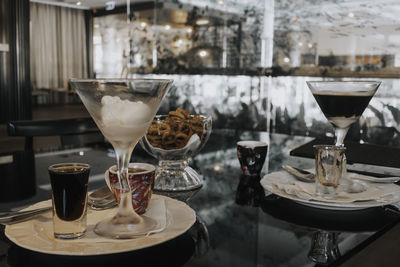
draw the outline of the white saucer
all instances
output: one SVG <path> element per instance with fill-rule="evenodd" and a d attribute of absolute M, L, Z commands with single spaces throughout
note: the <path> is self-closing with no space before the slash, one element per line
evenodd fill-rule
<path fill-rule="evenodd" d="M 5 231 L 6 236 L 13 242 L 19 246 L 27 249 L 43 253 L 62 255 L 83 255 L 81 256 L 109 254 L 131 251 L 156 245 L 172 239 L 186 232 L 194 223 L 196 219 L 195 211 L 183 202 L 163 196 L 153 194 L 152 198 L 164 198 L 167 210 L 167 226 L 164 231 L 147 236 L 140 237 L 133 239 L 126 239 L 122 240 L 110 239 L 98 236 L 93 231 L 95 224 L 99 221 L 115 214 L 117 208 L 99 211 L 88 209 L 87 218 L 87 235 L 80 239 L 68 240 L 64 240 L 54 239 L 53 232 L 52 216 L 51 212 L 46 213 L 31 220 L 11 225 L 7 225 Z M 36 204 L 25 209 L 25 210 L 47 206 L 51 206 L 51 200 L 36 203 Z"/>
<path fill-rule="evenodd" d="M 313 199 L 305 199 L 301 198 L 294 194 L 289 194 L 273 185 L 272 180 L 276 180 L 277 178 L 281 177 L 283 182 L 292 176 L 285 171 L 281 171 L 268 174 L 263 177 L 260 182 L 263 188 L 268 191 L 278 196 L 292 200 L 300 204 L 313 207 L 322 209 L 339 210 L 357 210 L 388 205 L 399 202 L 400 200 L 400 186 L 393 184 L 386 184 L 370 183 L 369 187 L 370 186 L 375 186 L 379 188 L 383 191 L 393 193 L 390 197 L 384 198 L 378 201 L 373 199 L 360 201 L 348 202 L 320 201 Z M 378 194 L 376 197 L 377 198 L 381 197 Z"/>

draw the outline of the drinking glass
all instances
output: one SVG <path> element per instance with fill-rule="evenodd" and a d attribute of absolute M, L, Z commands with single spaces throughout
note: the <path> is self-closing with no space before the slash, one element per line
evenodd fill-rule
<path fill-rule="evenodd" d="M 130 185 L 128 181 L 128 166 L 131 156 L 133 150 L 140 138 L 144 135 L 157 112 L 160 106 L 161 102 L 173 80 L 161 79 L 74 79 L 69 82 L 76 91 L 86 108 L 107 140 L 112 144 L 116 154 L 119 184 L 121 185 L 120 192 L 120 204 L 117 212 L 113 217 L 103 220 L 96 224 L 94 231 L 98 234 L 102 236 L 121 239 L 128 238 L 133 238 L 137 236 L 146 234 L 158 225 L 155 220 L 145 215 L 140 216 L 133 210 L 131 198 L 132 198 Z"/>
<path fill-rule="evenodd" d="M 322 230 L 318 230 L 313 234 L 311 247 L 307 257 L 318 264 L 327 265 L 333 262 L 339 258 L 341 254 L 338 245 L 338 239 L 339 233 L 335 232 L 330 232 Z"/>
<path fill-rule="evenodd" d="M 316 194 L 323 197 L 328 199 L 332 199 L 336 198 L 336 191 L 343 173 L 343 169 L 344 165 L 343 163 L 345 150 L 345 146 L 323 145 L 314 145 L 315 153 L 315 172 Z"/>
<path fill-rule="evenodd" d="M 334 145 L 339 146 L 343 145 L 344 140 L 351 125 L 358 120 L 368 105 L 381 83 L 380 81 L 307 81 L 307 84 L 324 115 L 332 125 L 334 127 L 336 140 Z"/>
<path fill-rule="evenodd" d="M 81 237 L 86 234 L 87 224 L 86 214 L 87 210 L 88 188 L 88 181 L 90 170 L 90 165 L 81 163 L 62 163 L 58 164 L 53 164 L 48 168 L 52 190 L 53 222 L 54 237 L 64 239 L 72 239 Z"/>
<path fill-rule="evenodd" d="M 156 140 L 162 140 L 165 133 L 159 130 L 159 126 L 165 124 L 169 117 L 168 115 L 157 115 L 154 120 L 153 123 L 157 130 L 152 129 L 152 134 L 148 133 L 140 140 L 140 144 L 144 150 L 158 160 L 158 164 L 153 191 L 159 194 L 174 198 L 186 202 L 196 194 L 203 187 L 203 177 L 195 170 L 189 166 L 190 159 L 199 153 L 208 140 L 212 129 L 212 120 L 211 116 L 197 115 L 195 116 L 201 120 L 201 124 L 197 127 L 196 132 L 192 132 L 191 138 L 182 141 L 177 139 L 171 145 L 175 145 L 171 148 L 166 147 Z M 178 125 L 180 127 L 189 125 L 192 123 L 191 119 L 181 119 L 174 122 L 175 126 L 167 125 L 172 128 Z M 180 148 L 173 147 L 182 142 Z M 156 138 L 152 140 L 147 137 Z M 192 118 L 196 115 L 190 115 Z"/>
<path fill-rule="evenodd" d="M 365 110 L 381 83 L 380 81 L 308 81 L 307 84 L 320 108 L 333 127 L 335 132 L 335 146 L 344 146 L 344 140 L 351 125 L 357 121 Z M 346 157 L 344 154 L 343 165 L 343 171 L 342 175 L 344 179 L 350 183 L 352 183 L 347 177 L 347 162 Z"/>

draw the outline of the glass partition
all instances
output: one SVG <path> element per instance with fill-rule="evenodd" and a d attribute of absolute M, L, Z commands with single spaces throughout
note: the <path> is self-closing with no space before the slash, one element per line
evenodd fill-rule
<path fill-rule="evenodd" d="M 306 85 L 306 80 L 336 79 L 341 80 L 364 79 L 380 79 L 383 83 L 359 122 L 351 128 L 348 137 L 355 141 L 390 145 L 400 145 L 398 134 L 400 120 L 398 87 L 400 82 L 397 78 L 399 74 L 400 18 L 396 15 L 400 8 L 400 3 L 391 0 L 325 1 L 303 0 L 253 0 L 249 1 L 231 0 L 181 0 L 177 1 L 153 1 L 152 8 L 143 8 L 138 5 L 131 5 L 128 13 L 94 17 L 94 60 L 97 77 L 107 77 L 166 76 L 175 80 L 174 87 L 160 112 L 183 106 L 192 112 L 212 114 L 216 128 L 256 129 L 282 133 L 315 136 L 333 135 L 333 130 L 322 114 Z"/>
<path fill-rule="evenodd" d="M 128 14 L 115 14 L 104 16 L 95 16 L 93 41 L 94 47 L 94 66 L 97 76 L 125 76 L 140 73 L 168 73 L 201 74 L 205 73 L 216 74 L 239 74 L 244 73 L 257 74 L 263 63 L 261 58 L 264 54 L 265 44 L 262 40 L 264 12 L 266 5 L 273 8 L 273 1 L 229 1 L 225 0 L 213 1 L 195 1 L 184 0 L 180 1 L 155 1 L 152 8 L 141 8 L 137 5 L 128 6 Z"/>

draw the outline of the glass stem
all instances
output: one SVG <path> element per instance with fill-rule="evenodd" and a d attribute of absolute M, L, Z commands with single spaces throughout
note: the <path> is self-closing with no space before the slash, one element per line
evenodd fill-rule
<path fill-rule="evenodd" d="M 335 145 L 338 146 L 343 146 L 344 144 L 344 140 L 346 136 L 349 129 L 350 128 L 335 128 L 335 136 L 336 140 Z"/>
<path fill-rule="evenodd" d="M 335 145 L 338 146 L 344 146 L 344 140 L 346 136 L 349 129 L 349 127 L 347 128 L 335 128 L 335 135 L 336 141 Z M 344 155 L 342 165 L 342 178 L 348 180 L 347 173 L 347 160 L 346 155 Z"/>
<path fill-rule="evenodd" d="M 115 149 L 117 161 L 118 172 L 117 172 L 120 185 L 120 202 L 118 211 L 114 218 L 118 219 L 122 217 L 130 217 L 131 223 L 141 223 L 142 219 L 134 210 L 132 204 L 132 197 L 131 190 L 128 177 L 128 167 L 131 155 L 133 148 L 130 147 L 126 148 L 117 148 Z"/>

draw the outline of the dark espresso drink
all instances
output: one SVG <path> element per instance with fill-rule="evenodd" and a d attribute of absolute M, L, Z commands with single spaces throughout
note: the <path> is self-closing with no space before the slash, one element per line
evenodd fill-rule
<path fill-rule="evenodd" d="M 73 221 L 79 219 L 84 213 L 86 206 L 88 184 L 88 180 L 90 169 L 89 165 L 81 164 L 77 164 L 73 165 L 53 165 L 49 170 L 51 184 L 55 211 L 58 218 L 65 221 Z"/>
<path fill-rule="evenodd" d="M 363 92 L 359 93 L 355 92 L 351 94 L 340 94 L 329 92 L 322 92 L 317 94 L 313 94 L 316 100 L 322 111 L 331 123 L 340 128 L 344 128 L 348 127 L 360 117 L 368 105 L 374 94 L 367 95 Z"/>
<path fill-rule="evenodd" d="M 355 116 L 357 117 L 361 116 L 364 111 L 368 105 L 373 95 L 350 95 L 348 94 L 344 95 L 328 94 L 313 94 L 316 100 L 326 117 L 351 117 Z"/>

